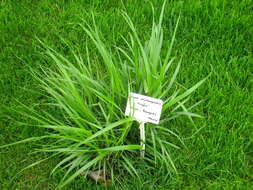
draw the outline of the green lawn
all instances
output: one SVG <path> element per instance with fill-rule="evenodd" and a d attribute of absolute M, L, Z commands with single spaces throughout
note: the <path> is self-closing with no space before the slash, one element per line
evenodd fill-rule
<path fill-rule="evenodd" d="M 177 80 L 186 87 L 190 87 L 212 72 L 205 84 L 200 87 L 191 99 L 192 103 L 204 98 L 204 102 L 194 109 L 200 114 L 205 118 L 195 120 L 195 126 L 185 118 L 173 121 L 168 127 L 183 138 L 186 148 L 172 150 L 172 157 L 178 170 L 179 174 L 169 180 L 164 180 L 163 176 L 158 176 L 142 171 L 141 183 L 126 175 L 120 186 L 110 187 L 115 189 L 253 189 L 253 4 L 252 0 L 205 0 L 167 1 L 163 26 L 165 34 L 165 44 L 169 44 L 178 17 L 181 13 L 181 17 L 172 54 L 183 57 L 182 66 Z M 31 70 L 40 71 L 40 66 L 53 67 L 52 62 L 46 60 L 37 38 L 41 40 L 67 57 L 71 55 L 70 50 L 61 40 L 62 37 L 69 42 L 74 49 L 78 50 L 81 54 L 85 52 L 86 43 L 92 49 L 93 45 L 81 28 L 76 25 L 84 20 L 89 23 L 91 19 L 90 12 L 94 11 L 96 22 L 108 46 L 116 44 L 120 46 L 124 44 L 120 36 L 126 36 L 130 30 L 123 21 L 120 11 L 125 9 L 136 25 L 144 42 L 150 30 L 152 19 L 152 11 L 150 5 L 147 1 L 133 0 L 124 1 L 124 5 L 118 0 L 106 0 L 82 1 L 74 0 L 58 1 L 42 0 L 36 1 L 26 0 L 18 2 L 2 0 L 0 4 L 0 145 L 43 134 L 43 130 L 28 126 L 22 126 L 15 121 L 24 121 L 23 117 L 14 111 L 22 109 L 18 101 L 31 107 L 46 100 L 38 93 L 38 82 L 31 76 Z M 36 143 L 19 145 L 0 150 L 0 190 L 55 189 L 61 178 L 61 173 L 50 177 L 50 171 L 59 160 L 53 159 L 18 174 L 25 167 L 46 156 L 42 154 L 31 154 L 37 147 Z M 96 186 L 93 181 L 80 178 L 68 185 L 65 189 L 105 189 L 100 186 Z M 159 13 L 163 1 L 153 0 L 155 12 Z"/>

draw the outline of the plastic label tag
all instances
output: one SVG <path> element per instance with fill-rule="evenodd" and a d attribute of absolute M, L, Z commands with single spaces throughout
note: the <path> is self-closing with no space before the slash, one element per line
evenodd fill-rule
<path fill-rule="evenodd" d="M 134 93 L 130 93 L 128 99 L 126 108 L 125 113 L 125 115 L 134 117 L 137 121 L 144 123 L 148 122 L 151 123 L 155 124 L 159 124 L 161 112 L 162 110 L 163 102 L 162 100 L 146 96 L 139 94 Z"/>

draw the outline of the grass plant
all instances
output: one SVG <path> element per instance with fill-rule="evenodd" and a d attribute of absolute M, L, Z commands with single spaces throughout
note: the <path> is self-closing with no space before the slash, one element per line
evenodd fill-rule
<path fill-rule="evenodd" d="M 0 146 L 24 139 L 24 143 L 17 144 L 0 150 L 0 189 L 55 189 L 60 180 L 62 185 L 84 166 L 90 163 L 90 170 L 104 169 L 108 178 L 113 178 L 111 189 L 252 189 L 252 104 L 252 20 L 252 4 L 251 0 L 239 1 L 168 1 L 165 7 L 162 27 L 163 43 L 157 67 L 157 72 L 151 72 L 150 55 L 156 55 L 159 48 L 151 50 L 150 44 L 156 44 L 157 36 L 161 39 L 161 33 L 153 32 L 155 37 L 150 41 L 151 30 L 159 27 L 159 18 L 155 18 L 157 24 L 153 27 L 153 11 L 157 17 L 163 1 L 153 1 L 154 11 L 149 4 L 142 1 L 135 1 L 120 3 L 116 0 L 108 1 L 56 1 L 42 0 L 37 2 L 23 1 L 18 4 L 10 1 L 1 1 L 0 14 Z M 147 153 L 143 161 L 139 155 L 139 134 L 137 122 L 125 117 L 123 113 L 126 105 L 126 100 L 129 90 L 163 99 L 167 104 L 163 111 L 160 125 L 146 125 Z M 72 181 L 62 189 L 101 189 L 92 181 L 78 175 Z M 210 71 L 210 64 L 213 68 L 213 75 L 190 97 L 183 97 L 190 92 L 191 86 L 207 76 Z M 96 134 L 97 136 L 79 147 L 83 153 L 89 160 L 78 165 L 78 143 Z M 121 142 L 115 141 L 128 126 L 127 136 Z M 165 74 L 165 80 L 158 81 L 162 69 L 168 66 L 168 70 Z M 174 43 L 168 59 L 170 66 L 165 62 L 169 48 L 174 38 Z M 205 119 L 191 121 L 191 117 L 200 116 L 194 112 L 204 115 Z M 46 45 L 43 50 L 37 47 L 38 42 L 37 37 Z M 44 73 L 32 77 L 30 67 L 36 73 L 41 73 L 41 66 Z M 114 129 L 100 132 L 96 125 L 104 129 L 109 126 Z M 106 65 L 103 55 L 107 55 L 105 59 L 113 62 L 113 66 Z M 142 69 L 137 63 L 149 65 L 149 70 Z M 71 147 L 76 153 L 76 157 L 71 160 L 71 152 Z M 70 160 L 53 170 L 59 164 L 68 157 Z M 94 12 L 95 26 L 91 16 L 85 12 Z M 88 84 L 89 89 L 80 83 L 81 79 Z M 87 107 L 92 113 L 82 115 Z M 79 76 L 87 76 L 88 79 L 75 77 L 77 72 Z M 34 166 L 20 172 L 27 165 Z M 98 84 L 106 88 L 102 90 L 95 85 Z M 132 68 L 143 72 L 137 74 Z M 197 103 L 204 98 L 205 102 L 201 104 Z M 124 9 L 130 17 L 120 11 Z M 167 87 L 169 92 L 161 94 Z M 178 29 L 173 39 L 176 25 Z M 147 72 L 152 74 L 147 80 Z M 77 26 L 69 23 L 82 23 Z M 175 80 L 169 88 L 174 75 Z M 113 81 L 117 81 L 115 85 L 111 88 Z M 43 88 L 43 97 L 39 92 Z M 60 40 L 59 36 L 69 41 Z M 67 91 L 62 93 L 60 87 Z M 96 46 L 105 47 L 99 50 Z M 74 99 L 75 95 L 82 99 Z M 55 174 L 50 176 L 52 169 Z M 45 50 L 47 55 L 41 55 Z M 71 88 L 77 90 L 72 93 Z M 177 171 L 173 170 L 173 163 Z M 113 73 L 114 67 L 117 72 Z"/>
<path fill-rule="evenodd" d="M 131 31 L 127 39 L 122 36 L 127 48 L 116 47 L 112 49 L 105 46 L 101 38 L 93 16 L 93 25 L 85 24 L 80 25 L 93 42 L 101 58 L 101 63 L 94 62 L 87 46 L 85 58 L 72 51 L 76 62 L 71 62 L 65 57 L 45 45 L 46 53 L 55 63 L 54 69 L 42 68 L 45 77 L 37 76 L 46 95 L 50 101 L 46 104 L 59 112 L 56 116 L 46 112 L 39 114 L 35 110 L 25 106 L 27 111 L 21 114 L 37 122 L 37 127 L 46 128 L 48 134 L 40 137 L 32 137 L 13 144 L 47 138 L 49 143 L 42 142 L 42 148 L 37 152 L 53 152 L 48 157 L 31 164 L 28 168 L 55 156 L 63 158 L 52 171 L 66 170 L 59 187 L 62 187 L 89 170 L 96 171 L 102 171 L 104 178 L 108 177 L 108 170 L 110 178 L 122 168 L 134 177 L 140 177 L 132 160 L 137 156 L 140 149 L 138 143 L 139 135 L 134 131 L 129 138 L 131 132 L 136 125 L 132 118 L 126 118 L 124 111 L 129 92 L 136 92 L 164 100 L 162 123 L 156 126 L 151 124 L 147 126 L 150 138 L 147 142 L 148 147 L 145 160 L 156 168 L 165 168 L 166 177 L 177 171 L 169 152 L 170 147 L 179 148 L 174 143 L 167 140 L 168 136 L 173 135 L 183 142 L 178 135 L 170 130 L 168 126 L 168 120 L 174 119 L 181 115 L 186 115 L 191 119 L 200 115 L 189 112 L 185 105 L 190 96 L 205 80 L 200 81 L 191 88 L 182 90 L 179 85 L 175 83 L 181 62 L 180 60 L 172 76 L 168 74 L 170 67 L 177 58 L 171 58 L 171 52 L 179 20 L 177 21 L 171 41 L 164 58 L 161 54 L 163 46 L 163 34 L 162 25 L 165 3 L 163 4 L 158 23 L 157 24 L 154 18 L 149 40 L 145 43 L 141 41 L 135 27 L 127 13 L 123 12 L 122 15 Z"/>

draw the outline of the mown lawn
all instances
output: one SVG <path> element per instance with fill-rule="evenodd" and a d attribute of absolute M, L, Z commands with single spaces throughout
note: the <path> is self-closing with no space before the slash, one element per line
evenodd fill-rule
<path fill-rule="evenodd" d="M 177 80 L 186 87 L 190 87 L 203 78 L 212 73 L 204 85 L 199 88 L 192 98 L 192 103 L 204 98 L 205 101 L 195 109 L 196 112 L 202 114 L 205 118 L 195 120 L 195 126 L 184 117 L 171 123 L 168 127 L 182 137 L 187 148 L 183 147 L 179 150 L 172 150 L 172 155 L 179 174 L 168 181 L 163 180 L 163 176 L 153 177 L 153 174 L 142 172 L 142 183 L 126 175 L 120 186 L 110 188 L 115 189 L 253 189 L 253 25 L 253 0 L 214 0 L 210 1 L 192 0 L 180 1 L 167 1 L 164 20 L 165 44 L 169 44 L 178 16 L 181 15 L 173 53 L 175 56 L 182 57 L 182 67 Z M 28 126 L 24 127 L 16 122 L 18 120 L 22 121 L 23 117 L 14 111 L 21 109 L 20 102 L 31 107 L 46 100 L 38 94 L 38 82 L 31 76 L 31 70 L 40 72 L 40 66 L 53 67 L 52 63 L 46 60 L 38 40 L 39 39 L 68 57 L 70 53 L 69 48 L 62 42 L 61 38 L 66 40 L 81 53 L 85 51 L 86 43 L 90 48 L 94 48 L 88 38 L 77 24 L 84 21 L 91 22 L 91 11 L 94 12 L 96 21 L 108 46 L 115 44 L 119 46 L 124 44 L 121 39 L 121 35 L 126 36 L 130 30 L 123 21 L 120 10 L 125 9 L 136 25 L 144 43 L 152 22 L 152 11 L 149 3 L 145 1 L 129 0 L 123 2 L 116 0 L 105 0 L 83 1 L 73 0 L 59 1 L 41 0 L 37 1 L 25 0 L 20 2 L 6 1 L 0 1 L 0 145 L 43 134 L 43 130 Z M 19 173 L 26 166 L 46 156 L 42 154 L 31 154 L 38 145 L 34 144 L 23 144 L 0 150 L 0 189 L 4 190 L 21 189 L 55 189 L 60 179 L 62 174 L 50 176 L 50 171 L 58 160 L 54 159 Z M 79 178 L 69 185 L 65 189 L 104 189 L 90 180 L 86 180 Z M 155 12 L 159 13 L 163 1 L 153 1 Z"/>

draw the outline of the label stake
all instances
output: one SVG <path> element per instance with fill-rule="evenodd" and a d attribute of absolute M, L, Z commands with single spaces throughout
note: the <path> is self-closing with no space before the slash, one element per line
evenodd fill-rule
<path fill-rule="evenodd" d="M 140 138 L 141 152 L 140 151 L 141 157 L 144 157 L 145 153 L 145 131 L 144 124 L 146 123 L 142 122 L 141 122 L 139 127 L 140 129 Z"/>

